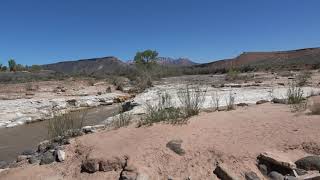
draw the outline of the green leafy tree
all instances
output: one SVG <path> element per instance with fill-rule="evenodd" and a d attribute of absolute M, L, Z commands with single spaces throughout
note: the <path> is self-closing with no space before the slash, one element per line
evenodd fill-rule
<path fill-rule="evenodd" d="M 154 63 L 158 55 L 158 52 L 156 51 L 150 50 L 146 50 L 142 52 L 137 52 L 134 58 L 134 62 L 137 64 L 141 64 L 148 65 Z"/>
<path fill-rule="evenodd" d="M 8 62 L 9 67 L 10 71 L 16 71 L 16 63 L 14 59 L 10 59 Z"/>

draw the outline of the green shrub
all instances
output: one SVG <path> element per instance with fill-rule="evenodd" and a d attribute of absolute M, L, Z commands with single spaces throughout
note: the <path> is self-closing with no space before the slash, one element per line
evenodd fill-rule
<path fill-rule="evenodd" d="M 119 128 L 128 126 L 131 122 L 132 120 L 132 114 L 129 112 L 125 112 L 125 110 L 123 108 L 123 104 L 119 105 L 119 106 L 118 110 L 116 114 L 114 114 L 111 125 L 113 125 L 111 126 L 117 129 Z"/>
<path fill-rule="evenodd" d="M 80 131 L 84 124 L 87 113 L 87 110 L 76 110 L 78 111 L 70 112 L 70 113 L 59 116 L 57 116 L 52 119 L 48 120 L 48 127 L 47 125 L 48 133 L 49 137 L 53 138 L 59 136 L 73 136 L 74 132 Z"/>
<path fill-rule="evenodd" d="M 166 122 L 176 124 L 184 122 L 184 118 L 182 113 L 181 112 L 180 108 L 172 107 L 173 106 L 172 102 L 171 97 L 168 93 L 163 93 L 165 94 L 159 94 L 159 99 L 157 104 L 146 103 L 145 107 L 146 109 L 146 115 L 145 117 L 141 119 L 140 125 L 152 125 L 153 123 L 162 122 Z"/>
<path fill-rule="evenodd" d="M 205 100 L 206 90 L 202 91 L 199 87 L 196 87 L 190 88 L 188 84 L 185 88 L 179 90 L 177 94 L 181 104 L 181 107 L 186 118 L 199 114 L 201 107 Z"/>
<path fill-rule="evenodd" d="M 236 109 L 235 108 L 235 97 L 230 90 L 229 96 L 226 98 L 226 107 L 228 111 Z"/>
<path fill-rule="evenodd" d="M 287 91 L 287 96 L 288 104 L 298 104 L 302 102 L 304 100 L 303 95 L 303 91 L 301 87 L 300 88 L 296 82 L 293 82 L 289 84 L 289 87 Z"/>

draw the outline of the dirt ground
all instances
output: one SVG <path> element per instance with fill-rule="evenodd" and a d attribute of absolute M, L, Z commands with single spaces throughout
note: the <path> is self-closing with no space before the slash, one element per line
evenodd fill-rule
<path fill-rule="evenodd" d="M 187 124 L 183 125 L 156 124 L 152 126 L 136 128 L 132 126 L 111 131 L 104 131 L 79 137 L 73 140 L 71 145 L 66 146 L 66 160 L 61 163 L 55 163 L 48 165 L 27 165 L 22 167 L 5 170 L 0 173 L 0 179 L 69 179 L 118 179 L 121 171 L 99 172 L 91 174 L 81 172 L 81 162 L 88 158 L 109 159 L 113 157 L 120 157 L 127 156 L 131 165 L 135 166 L 140 175 L 148 179 L 185 179 L 189 177 L 193 180 L 208 179 L 215 179 L 213 172 L 217 162 L 224 162 L 230 170 L 244 180 L 244 173 L 251 170 L 257 173 L 261 178 L 265 179 L 256 167 L 256 157 L 261 153 L 267 151 L 285 155 L 290 160 L 294 161 L 308 153 L 308 144 L 320 144 L 319 135 L 320 119 L 318 115 L 309 115 L 302 113 L 292 113 L 287 105 L 266 103 L 261 105 L 252 105 L 232 111 L 227 111 L 204 113 L 191 118 Z M 178 155 L 166 147 L 167 142 L 174 139 L 182 139 L 182 148 L 187 152 L 183 155 Z"/>

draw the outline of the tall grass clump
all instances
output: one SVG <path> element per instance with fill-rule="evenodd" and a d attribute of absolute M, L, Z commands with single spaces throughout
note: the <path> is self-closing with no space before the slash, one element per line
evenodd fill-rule
<path fill-rule="evenodd" d="M 302 102 L 304 100 L 303 95 L 304 93 L 301 87 L 299 87 L 299 85 L 295 82 L 291 82 L 289 85 L 289 87 L 287 91 L 287 96 L 288 104 L 298 104 Z"/>
<path fill-rule="evenodd" d="M 184 119 L 181 112 L 181 108 L 173 107 L 171 95 L 166 92 L 165 93 L 161 94 L 163 93 L 158 94 L 158 102 L 155 104 L 148 102 L 145 105 L 146 111 L 146 115 L 145 117 L 141 119 L 141 124 L 139 125 L 152 125 L 153 123 L 162 122 L 166 122 L 175 124 L 177 123 L 181 123 Z"/>
<path fill-rule="evenodd" d="M 112 124 L 111 122 L 112 127 L 116 128 L 117 129 L 119 128 L 128 126 L 131 123 L 132 119 L 132 114 L 129 112 L 124 112 L 123 107 L 124 106 L 120 105 L 117 114 L 116 113 L 113 117 Z"/>
<path fill-rule="evenodd" d="M 177 94 L 178 96 L 178 98 L 181 104 L 181 107 L 186 118 L 199 114 L 201 107 L 203 104 L 205 100 L 206 90 L 201 90 L 199 86 L 191 88 L 190 87 L 188 84 L 185 88 L 179 90 Z"/>
<path fill-rule="evenodd" d="M 217 91 L 215 91 L 215 92 L 211 94 L 211 99 L 212 105 L 214 109 L 214 110 L 218 110 L 220 105 L 220 98 Z"/>
<path fill-rule="evenodd" d="M 47 126 L 49 138 L 50 137 L 52 138 L 60 136 L 68 137 L 77 136 L 81 130 L 81 129 L 84 125 L 87 113 L 87 110 L 78 110 L 73 112 L 59 116 L 57 116 L 52 119 L 48 120 L 48 126 Z"/>
<path fill-rule="evenodd" d="M 231 91 L 230 91 L 228 96 L 226 98 L 226 107 L 228 111 L 236 109 L 235 108 L 235 97 Z"/>

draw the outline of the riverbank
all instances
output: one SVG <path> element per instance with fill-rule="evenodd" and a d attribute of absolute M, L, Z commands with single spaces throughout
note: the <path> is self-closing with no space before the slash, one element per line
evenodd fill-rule
<path fill-rule="evenodd" d="M 209 113 L 202 113 L 198 116 L 192 117 L 187 124 L 176 126 L 165 124 L 155 124 L 150 127 L 137 128 L 133 126 L 110 131 L 103 131 L 75 138 L 70 145 L 65 146 L 66 157 L 64 162 L 60 163 L 56 162 L 49 165 L 27 165 L 17 168 L 6 170 L 0 173 L 0 179 L 40 179 L 48 177 L 54 177 L 58 179 L 118 179 L 121 173 L 121 168 L 91 173 L 81 172 L 81 166 L 90 159 L 105 162 L 115 162 L 110 159 L 126 157 L 132 171 L 140 177 L 144 177 L 148 179 L 184 179 L 189 177 L 193 179 L 211 179 L 217 176 L 212 172 L 216 168 L 217 162 L 225 164 L 231 172 L 243 180 L 246 172 L 252 171 L 262 179 L 266 179 L 256 167 L 256 159 L 259 154 L 269 150 L 279 155 L 283 155 L 292 162 L 311 153 L 306 146 L 308 144 L 320 145 L 318 128 L 320 124 L 319 117 L 315 115 L 299 114 L 292 113 L 287 105 L 266 103 L 262 105 L 255 105 L 230 111 L 225 111 Z M 172 140 L 179 140 L 184 153 L 179 155 L 165 145 Z"/>

